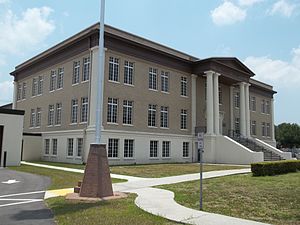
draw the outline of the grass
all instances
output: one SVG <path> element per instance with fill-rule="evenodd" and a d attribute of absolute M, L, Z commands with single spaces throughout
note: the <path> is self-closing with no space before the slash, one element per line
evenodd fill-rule
<path fill-rule="evenodd" d="M 63 171 L 51 169 L 34 167 L 35 166 L 22 165 L 18 167 L 9 167 L 9 169 L 15 170 L 17 171 L 30 173 L 49 177 L 51 178 L 51 184 L 48 188 L 48 190 L 52 190 L 66 188 L 70 188 L 76 186 L 78 181 L 82 180 L 83 178 L 83 174 L 70 172 Z M 126 180 L 116 179 L 112 178 L 112 182 L 115 183 L 119 182 L 123 182 Z"/>
<path fill-rule="evenodd" d="M 155 216 L 143 211 L 136 206 L 135 207 L 134 200 L 137 195 L 131 194 L 126 198 L 95 203 L 74 203 L 66 200 L 62 197 L 55 198 L 49 199 L 46 201 L 49 208 L 54 212 L 55 218 L 59 225 L 80 225 L 84 224 L 95 225 L 137 225 L 141 224 L 146 225 L 168 225 L 177 224 L 179 223 L 172 222 L 161 217 Z"/>
<path fill-rule="evenodd" d="M 250 174 L 229 176 L 218 178 L 204 180 L 203 187 L 203 207 L 205 211 L 236 217 L 274 224 L 287 225 L 300 225 L 300 172 L 296 173 L 291 173 L 283 175 L 262 177 L 254 177 Z M 178 203 L 190 208 L 199 209 L 199 181 L 194 181 L 162 186 L 159 187 L 170 190 L 175 193 L 175 199 Z"/>
<path fill-rule="evenodd" d="M 111 173 L 118 174 L 133 176 L 140 177 L 155 178 L 180 175 L 194 173 L 199 173 L 199 163 L 176 164 L 172 164 L 159 164 L 135 165 L 115 166 L 111 166 L 110 169 Z M 204 164 L 204 172 L 210 171 L 236 169 L 247 168 L 250 166 L 220 165 Z M 59 166 L 80 169 L 84 169 L 85 165 L 69 164 L 65 163 L 47 162 L 41 162 L 37 162 L 38 163 L 56 166 Z"/>

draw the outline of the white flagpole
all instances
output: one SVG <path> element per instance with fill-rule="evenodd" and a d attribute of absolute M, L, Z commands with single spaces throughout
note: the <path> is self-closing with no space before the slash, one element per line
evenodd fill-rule
<path fill-rule="evenodd" d="M 105 4 L 105 0 L 101 0 L 100 13 L 100 21 L 99 42 L 99 65 L 98 69 L 99 75 L 98 73 L 97 92 L 97 98 L 96 113 L 95 142 L 96 144 L 100 144 L 101 138 L 102 117 L 103 101 L 103 90 L 104 70 L 104 64 L 105 59 L 104 46 L 104 22 Z"/>

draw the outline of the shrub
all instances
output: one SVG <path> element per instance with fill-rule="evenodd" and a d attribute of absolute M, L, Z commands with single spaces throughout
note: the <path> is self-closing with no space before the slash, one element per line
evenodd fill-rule
<path fill-rule="evenodd" d="M 276 161 L 266 162 L 255 163 L 251 164 L 251 170 L 253 174 L 253 176 L 270 176 L 280 174 L 284 174 L 286 173 L 300 171 L 300 160 L 284 160 L 280 161 Z"/>

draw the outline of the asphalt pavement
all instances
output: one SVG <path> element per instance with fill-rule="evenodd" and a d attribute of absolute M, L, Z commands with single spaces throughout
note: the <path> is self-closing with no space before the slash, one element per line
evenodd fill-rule
<path fill-rule="evenodd" d="M 51 210 L 47 208 L 43 200 L 44 198 L 45 191 L 50 184 L 50 178 L 31 174 L 27 173 L 19 172 L 7 169 L 0 168 L 0 225 L 55 225 L 55 224 Z"/>

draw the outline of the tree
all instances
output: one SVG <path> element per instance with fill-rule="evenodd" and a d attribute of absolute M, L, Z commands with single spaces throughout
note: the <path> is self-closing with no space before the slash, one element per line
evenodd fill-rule
<path fill-rule="evenodd" d="M 294 123 L 293 124 L 287 123 L 283 123 L 275 127 L 275 134 L 277 142 L 277 145 L 282 148 L 289 148 L 300 147 L 300 127 L 298 124 Z"/>

